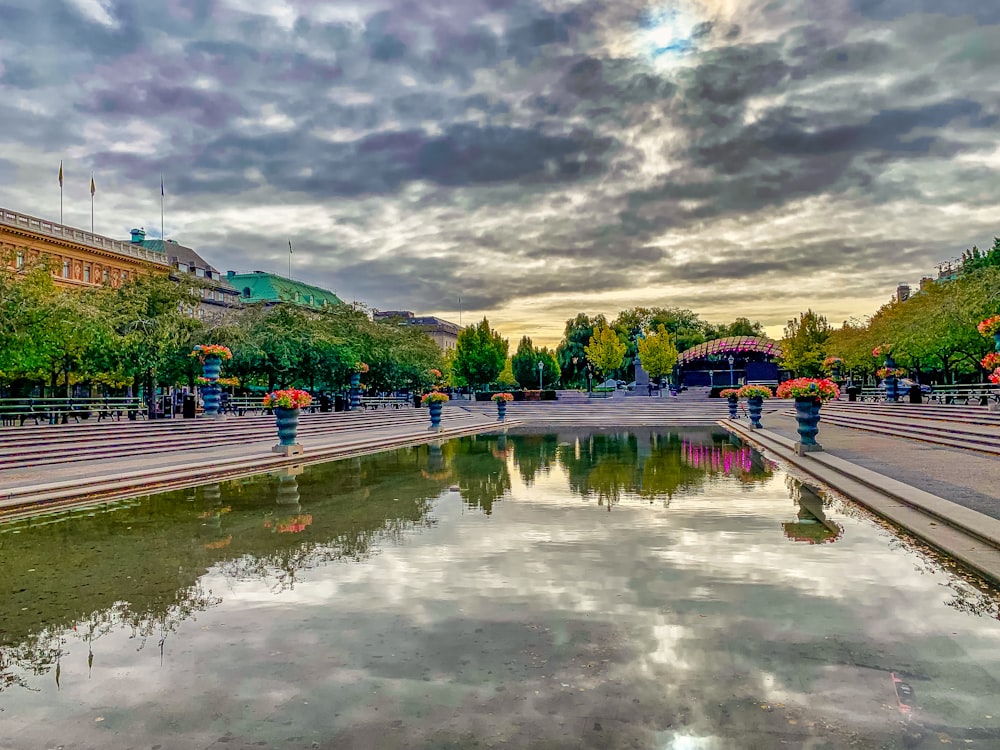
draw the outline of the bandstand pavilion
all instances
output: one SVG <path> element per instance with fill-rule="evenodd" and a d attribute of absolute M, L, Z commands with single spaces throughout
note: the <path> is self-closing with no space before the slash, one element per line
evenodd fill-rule
<path fill-rule="evenodd" d="M 679 384 L 689 387 L 703 386 L 714 387 L 738 386 L 745 383 L 756 383 L 777 386 L 779 374 L 777 359 L 781 356 L 780 344 L 765 338 L 749 336 L 736 336 L 716 339 L 699 344 L 680 353 L 677 364 Z"/>

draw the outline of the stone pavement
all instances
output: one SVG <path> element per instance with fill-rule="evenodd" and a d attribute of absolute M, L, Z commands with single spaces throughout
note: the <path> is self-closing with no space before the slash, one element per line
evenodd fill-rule
<path fill-rule="evenodd" d="M 977 451 L 925 443 L 903 438 L 860 431 L 824 423 L 821 417 L 817 439 L 826 452 L 886 476 L 1000 520 L 1000 459 Z M 796 423 L 790 409 L 766 418 L 763 422 L 765 428 L 792 440 L 797 440 Z"/>

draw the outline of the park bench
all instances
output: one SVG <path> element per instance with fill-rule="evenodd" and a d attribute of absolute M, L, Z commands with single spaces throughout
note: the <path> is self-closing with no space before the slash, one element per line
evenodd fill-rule
<path fill-rule="evenodd" d="M 40 420 L 48 421 L 48 412 L 38 405 L 31 399 L 17 400 L 8 401 L 0 405 L 0 423 L 5 426 L 10 426 L 14 425 L 23 426 L 26 421 L 30 419 L 37 425 Z"/>
<path fill-rule="evenodd" d="M 99 404 L 89 407 L 97 411 L 97 421 L 101 422 L 105 419 L 119 421 L 123 415 L 127 415 L 130 419 L 147 418 L 146 406 L 133 399 L 113 399 L 106 397 Z"/>
<path fill-rule="evenodd" d="M 412 401 L 406 397 L 394 396 L 389 397 L 363 397 L 361 400 L 361 405 L 363 409 L 389 409 L 387 408 L 397 409 L 412 405 Z"/>

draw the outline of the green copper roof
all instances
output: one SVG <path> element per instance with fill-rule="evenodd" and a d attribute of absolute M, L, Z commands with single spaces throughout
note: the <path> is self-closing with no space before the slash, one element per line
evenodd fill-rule
<path fill-rule="evenodd" d="M 274 302 L 283 301 L 308 307 L 318 308 L 327 305 L 343 304 L 341 300 L 332 292 L 306 283 L 264 272 L 238 273 L 229 272 L 225 278 L 241 293 L 244 302 Z"/>

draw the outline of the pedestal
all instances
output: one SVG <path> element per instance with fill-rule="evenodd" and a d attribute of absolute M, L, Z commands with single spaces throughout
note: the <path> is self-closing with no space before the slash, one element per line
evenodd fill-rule
<path fill-rule="evenodd" d="M 303 445 L 296 443 L 289 445 L 278 444 L 272 447 L 271 452 L 284 456 L 290 456 L 304 453 Z"/>

